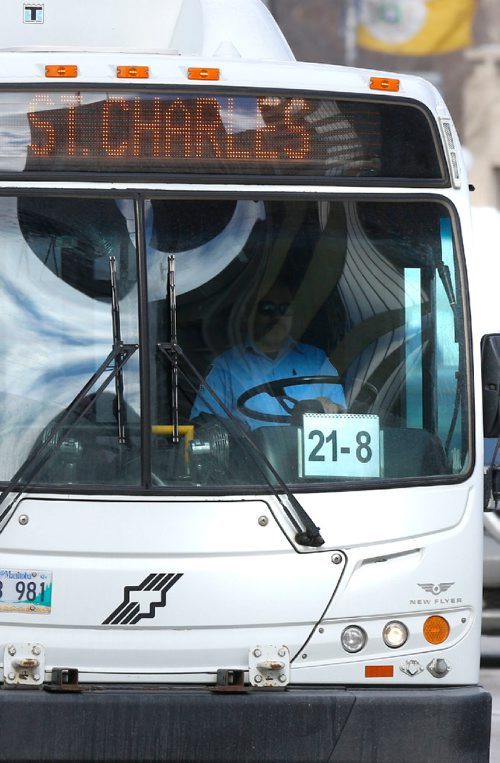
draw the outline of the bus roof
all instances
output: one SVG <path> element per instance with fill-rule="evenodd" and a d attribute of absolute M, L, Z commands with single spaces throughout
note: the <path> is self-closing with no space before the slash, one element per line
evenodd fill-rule
<path fill-rule="evenodd" d="M 214 57 L 274 60 L 293 60 L 293 54 L 276 22 L 261 0 L 145 0 L 139 3 L 132 0 L 87 0 L 83 3 L 71 3 L 66 0 L 25 3 L 10 1 L 2 4 L 0 31 L 0 50 L 82 50 L 90 52 L 98 50 L 151 53 L 168 53 Z"/>

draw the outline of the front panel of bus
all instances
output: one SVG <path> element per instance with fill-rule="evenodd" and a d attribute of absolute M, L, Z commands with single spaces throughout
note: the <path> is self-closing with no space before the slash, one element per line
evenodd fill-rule
<path fill-rule="evenodd" d="M 1 286 L 0 421 L 1 538 L 0 615 L 5 645 L 35 645 L 46 662 L 21 669 L 6 649 L 5 681 L 38 685 L 58 666 L 77 670 L 80 682 L 141 682 L 214 683 L 237 670 L 255 687 L 295 684 L 441 685 L 477 682 L 480 617 L 481 549 L 480 491 L 474 481 L 472 386 L 462 227 L 465 192 L 453 189 L 436 119 L 425 105 L 385 94 L 353 97 L 283 91 L 199 91 L 185 90 L 5 90 L 1 95 L 0 282 Z"/>

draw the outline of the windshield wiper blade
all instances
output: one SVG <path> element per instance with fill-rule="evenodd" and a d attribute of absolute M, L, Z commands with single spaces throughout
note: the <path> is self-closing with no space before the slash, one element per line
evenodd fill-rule
<path fill-rule="evenodd" d="M 100 366 L 92 375 L 65 410 L 61 418 L 52 424 L 39 446 L 32 452 L 15 473 L 7 485 L 0 494 L 0 509 L 7 497 L 16 489 L 16 494 L 5 509 L 0 513 L 0 526 L 10 511 L 19 494 L 32 482 L 48 459 L 61 445 L 80 421 L 92 407 L 111 382 L 138 348 L 138 344 L 122 344 L 118 347 L 114 347 Z M 90 397 L 89 393 L 100 379 L 107 371 L 109 373 Z"/>
<path fill-rule="evenodd" d="M 169 346 L 173 347 L 177 345 L 177 319 L 176 296 L 175 273 L 175 255 L 168 255 L 168 280 L 167 282 L 170 332 L 170 341 Z M 173 427 L 172 438 L 173 443 L 177 444 L 180 440 L 179 433 L 179 424 L 178 375 L 179 370 L 177 353 L 174 353 L 170 359 L 171 367 L 171 399 L 172 415 L 173 419 L 172 423 Z"/>
<path fill-rule="evenodd" d="M 121 335 L 120 314 L 116 273 L 116 257 L 109 256 L 110 274 L 111 296 L 112 329 L 113 335 L 113 349 L 116 353 L 115 360 L 115 364 L 122 360 L 123 356 L 123 343 Z M 116 412 L 118 435 L 118 441 L 121 445 L 126 443 L 125 411 L 124 402 L 124 391 L 122 365 L 117 370 L 115 377 L 115 388 Z"/>

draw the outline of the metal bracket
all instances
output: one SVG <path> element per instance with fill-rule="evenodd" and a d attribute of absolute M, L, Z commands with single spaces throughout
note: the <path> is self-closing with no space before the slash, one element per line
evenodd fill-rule
<path fill-rule="evenodd" d="M 249 687 L 245 686 L 244 679 L 244 671 L 239 669 L 217 669 L 217 682 L 215 686 L 211 687 L 212 691 L 223 693 L 232 693 L 245 692 L 249 691 Z"/>
<path fill-rule="evenodd" d="M 412 677 L 418 675 L 423 672 L 424 668 L 417 659 L 407 659 L 406 662 L 400 665 L 400 671 L 406 675 Z"/>
<path fill-rule="evenodd" d="M 53 692 L 82 692 L 83 688 L 79 683 L 79 678 L 78 669 L 74 668 L 52 668 L 51 683 L 44 686 L 45 690 Z"/>
<path fill-rule="evenodd" d="M 251 685 L 259 688 L 282 687 L 287 686 L 290 680 L 290 658 L 289 649 L 283 645 L 277 647 L 272 645 L 264 646 L 259 645 L 251 649 L 249 653 L 249 680 Z"/>
<path fill-rule="evenodd" d="M 44 647 L 39 644 L 23 643 L 9 643 L 4 650 L 4 683 L 5 687 L 17 687 L 22 686 L 38 688 L 43 685 L 45 666 L 45 652 Z"/>

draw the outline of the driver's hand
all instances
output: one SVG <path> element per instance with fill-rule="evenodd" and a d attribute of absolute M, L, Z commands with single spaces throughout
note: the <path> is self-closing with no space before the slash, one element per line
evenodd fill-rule
<path fill-rule="evenodd" d="M 320 397 L 316 399 L 322 405 L 324 413 L 341 413 L 345 411 L 344 407 L 338 404 L 333 402 L 329 399 L 325 397 Z"/>

